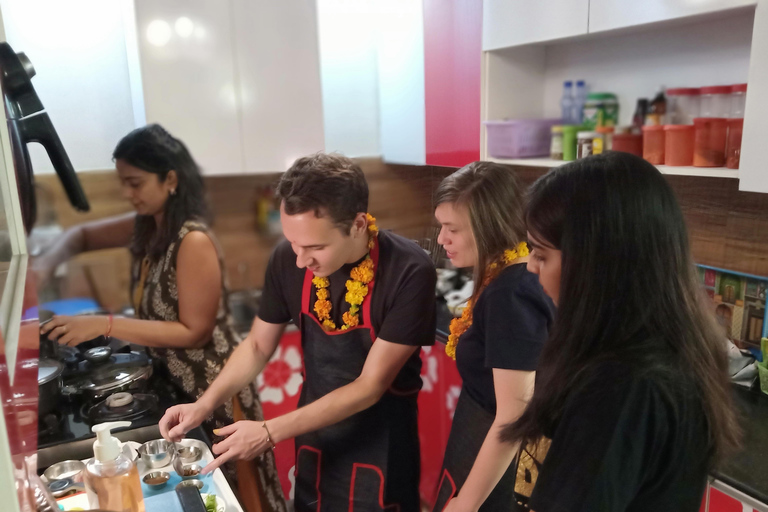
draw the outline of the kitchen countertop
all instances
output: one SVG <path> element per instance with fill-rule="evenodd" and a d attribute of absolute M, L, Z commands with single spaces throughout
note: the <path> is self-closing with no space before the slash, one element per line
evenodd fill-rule
<path fill-rule="evenodd" d="M 727 460 L 722 466 L 713 472 L 712 476 L 755 499 L 768 505 L 768 396 L 757 390 L 749 390 L 733 384 L 735 404 L 741 414 L 741 421 L 744 434 L 741 451 Z M 448 339 L 450 321 L 453 317 L 443 300 L 437 299 L 435 340 L 444 344 Z"/>
<path fill-rule="evenodd" d="M 727 460 L 722 466 L 713 472 L 713 476 L 734 488 L 763 503 L 768 504 L 768 396 L 757 390 L 750 390 L 734 385 L 734 402 L 741 415 L 741 421 L 744 433 L 741 451 Z"/>

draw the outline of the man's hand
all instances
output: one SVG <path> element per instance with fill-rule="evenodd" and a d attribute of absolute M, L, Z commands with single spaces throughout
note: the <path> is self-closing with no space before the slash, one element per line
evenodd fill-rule
<path fill-rule="evenodd" d="M 206 418 L 210 414 L 209 410 L 198 402 L 188 404 L 182 404 L 169 407 L 159 422 L 160 433 L 165 440 L 173 442 L 177 442 L 181 440 L 188 431 L 200 425 Z"/>
<path fill-rule="evenodd" d="M 249 421 L 243 420 L 214 431 L 214 434 L 227 437 L 222 441 L 213 445 L 212 450 L 217 457 L 203 468 L 200 474 L 208 474 L 229 460 L 250 460 L 260 455 L 272 447 L 266 429 L 262 427 L 262 421 Z"/>

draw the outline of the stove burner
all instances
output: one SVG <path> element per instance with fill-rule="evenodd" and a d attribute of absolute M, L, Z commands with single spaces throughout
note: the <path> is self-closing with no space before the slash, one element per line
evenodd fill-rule
<path fill-rule="evenodd" d="M 134 397 L 131 393 L 125 392 L 118 392 L 106 398 L 105 402 L 107 407 L 110 409 L 115 409 L 119 408 L 124 407 L 130 404 L 134 401 Z"/>
<path fill-rule="evenodd" d="M 90 407 L 84 405 L 84 410 L 88 409 L 85 415 L 93 424 L 109 421 L 126 420 L 134 420 L 142 417 L 156 410 L 158 405 L 158 396 L 151 394 L 146 394 L 116 393 L 104 400 Z"/>

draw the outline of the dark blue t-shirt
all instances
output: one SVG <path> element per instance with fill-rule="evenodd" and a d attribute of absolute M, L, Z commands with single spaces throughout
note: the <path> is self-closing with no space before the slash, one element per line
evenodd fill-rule
<path fill-rule="evenodd" d="M 473 324 L 460 338 L 457 347 L 457 366 L 463 381 L 464 390 L 485 409 L 492 414 L 496 414 L 496 402 L 492 372 L 493 368 L 527 371 L 535 371 L 554 316 L 555 307 L 540 285 L 536 275 L 528 272 L 525 264 L 515 264 L 506 268 L 483 291 L 473 309 Z"/>

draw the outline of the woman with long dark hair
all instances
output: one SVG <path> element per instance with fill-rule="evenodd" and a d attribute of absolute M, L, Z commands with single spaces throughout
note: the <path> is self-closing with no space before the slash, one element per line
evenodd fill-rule
<path fill-rule="evenodd" d="M 504 429 L 503 439 L 527 447 L 521 452 L 516 489 L 518 502 L 535 511 L 698 511 L 709 472 L 715 463 L 737 445 L 739 428 L 731 403 L 723 333 L 710 312 L 695 275 L 683 215 L 670 186 L 656 168 L 636 156 L 611 152 L 555 168 L 533 185 L 526 213 L 528 236 L 533 251 L 528 265 L 557 306 L 556 321 L 541 356 L 534 395 L 521 418 Z"/>
<path fill-rule="evenodd" d="M 505 166 L 488 162 L 474 162 L 460 169 L 444 179 L 435 193 L 435 216 L 442 226 L 438 240 L 455 266 L 473 268 L 475 287 L 462 316 L 452 322 L 446 351 L 455 359 L 463 382 L 444 458 L 442 473 L 433 512 L 506 511 L 513 509 L 514 467 L 510 466 L 516 454 L 516 447 L 500 441 L 499 434 L 504 425 L 520 417 L 532 392 L 539 355 L 547 338 L 554 308 L 535 276 L 525 268 L 528 260 L 522 189 L 513 171 Z"/>
<path fill-rule="evenodd" d="M 183 143 L 156 124 L 134 130 L 119 142 L 113 155 L 125 197 L 132 203 L 136 213 L 72 227 L 53 248 L 34 263 L 38 269 L 50 269 L 78 253 L 107 248 L 129 247 L 133 258 L 131 288 L 136 318 L 114 318 L 110 316 L 58 316 L 42 327 L 42 332 L 61 344 L 74 345 L 105 335 L 147 347 L 153 358 L 161 362 L 166 377 L 189 400 L 193 401 L 200 397 L 216 377 L 240 341 L 234 330 L 227 302 L 227 288 L 221 252 L 208 226 L 208 213 L 203 182 L 198 166 Z M 268 452 L 255 460 L 253 465 L 235 473 L 234 464 L 226 468 L 229 475 L 240 480 L 240 495 L 245 503 L 260 502 L 258 510 L 285 510 L 272 453 Z M 216 409 L 204 424 L 208 434 L 238 419 L 264 420 L 256 387 L 253 383 L 238 394 L 231 402 Z"/>

